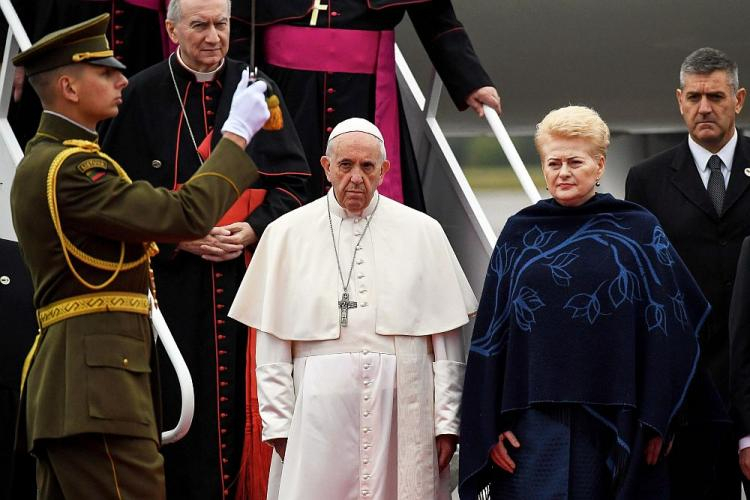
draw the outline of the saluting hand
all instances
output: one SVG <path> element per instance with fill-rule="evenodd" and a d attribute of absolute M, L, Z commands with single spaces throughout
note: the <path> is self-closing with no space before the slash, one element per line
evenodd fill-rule
<path fill-rule="evenodd" d="M 263 126 L 270 116 L 264 93 L 267 89 L 266 81 L 258 80 L 248 87 L 249 79 L 249 72 L 245 68 L 233 96 L 229 115 L 221 129 L 223 133 L 235 134 L 249 143 L 252 138 Z"/>

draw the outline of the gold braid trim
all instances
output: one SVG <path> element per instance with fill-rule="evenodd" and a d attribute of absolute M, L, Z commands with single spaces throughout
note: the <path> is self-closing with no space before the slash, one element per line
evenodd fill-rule
<path fill-rule="evenodd" d="M 236 193 L 237 197 L 240 198 L 240 191 L 237 186 L 230 178 L 225 175 L 219 173 L 213 172 L 206 172 L 194 175 L 184 184 L 187 184 L 192 181 L 198 178 L 205 176 L 213 176 L 218 177 L 224 180 L 229 183 Z"/>
<path fill-rule="evenodd" d="M 103 312 L 126 312 L 144 315 L 148 315 L 150 310 L 148 296 L 142 293 L 122 292 L 109 293 L 105 292 L 80 295 L 58 301 L 41 308 L 36 312 L 41 330 L 60 321 L 79 316 Z"/>
<path fill-rule="evenodd" d="M 111 284 L 121 271 L 131 270 L 149 261 L 150 257 L 157 253 L 158 249 L 153 242 L 144 243 L 145 252 L 143 256 L 134 261 L 124 262 L 125 248 L 125 242 L 120 243 L 120 255 L 117 263 L 96 258 L 87 254 L 73 244 L 65 235 L 61 226 L 56 194 L 57 182 L 57 176 L 62 165 L 70 156 L 79 153 L 94 153 L 108 161 L 113 165 L 118 175 L 129 183 L 132 182 L 122 168 L 110 157 L 99 150 L 99 145 L 93 142 L 80 140 L 67 140 L 62 143 L 69 147 L 58 154 L 54 159 L 50 167 L 47 178 L 47 199 L 54 227 L 61 242 L 64 256 L 69 268 L 78 281 L 89 289 L 100 290 Z M 113 271 L 112 275 L 101 284 L 93 284 L 84 279 L 76 270 L 70 258 L 70 253 L 82 262 L 100 270 Z"/>
<path fill-rule="evenodd" d="M 72 57 L 72 61 L 77 63 L 88 59 L 99 58 L 112 57 L 114 54 L 113 50 L 107 50 L 103 51 L 74 53 Z"/>

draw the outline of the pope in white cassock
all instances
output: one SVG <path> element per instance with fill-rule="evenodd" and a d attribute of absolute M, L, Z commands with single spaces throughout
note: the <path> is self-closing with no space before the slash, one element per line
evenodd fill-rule
<path fill-rule="evenodd" d="M 476 310 L 477 302 L 440 225 L 432 218 L 376 193 L 389 168 L 381 133 L 372 123 L 355 117 L 340 123 L 332 132 L 321 164 L 332 187 L 326 196 L 281 217 L 267 227 L 231 309 L 229 316 L 258 329 L 256 370 L 263 439 L 274 447 L 268 499 L 344 500 L 354 499 L 423 500 L 448 498 L 448 465 L 456 447 L 464 371 L 464 355 L 460 329 Z"/>

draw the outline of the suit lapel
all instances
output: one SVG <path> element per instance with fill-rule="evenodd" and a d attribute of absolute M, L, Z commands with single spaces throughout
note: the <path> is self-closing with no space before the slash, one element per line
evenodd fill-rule
<path fill-rule="evenodd" d="M 750 176 L 746 175 L 746 169 L 750 169 L 750 152 L 749 141 L 740 135 L 738 140 L 733 159 L 732 171 L 730 177 L 725 198 L 723 213 L 725 215 L 750 186 Z"/>
<path fill-rule="evenodd" d="M 675 155 L 672 166 L 673 174 L 671 181 L 682 194 L 699 208 L 714 219 L 718 219 L 718 216 L 698 172 L 692 155 L 689 149 L 687 139 L 685 139 L 678 149 Z"/>

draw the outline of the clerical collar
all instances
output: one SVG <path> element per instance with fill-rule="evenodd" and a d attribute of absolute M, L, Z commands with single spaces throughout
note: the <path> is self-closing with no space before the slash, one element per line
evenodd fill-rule
<path fill-rule="evenodd" d="M 335 196 L 334 189 L 331 187 L 326 195 L 329 196 L 329 203 L 331 214 L 341 219 L 352 218 L 365 218 L 371 215 L 377 205 L 377 200 L 380 195 L 376 190 L 368 206 L 364 209 L 362 214 L 355 214 L 350 212 L 341 206 Z"/>
<path fill-rule="evenodd" d="M 181 57 L 180 52 L 180 48 L 179 46 L 175 52 L 176 58 L 181 66 L 191 73 L 195 77 L 197 82 L 204 82 L 213 81 L 216 77 L 219 72 L 223 69 L 226 59 L 223 57 L 219 65 L 215 70 L 208 72 L 200 72 L 195 70 L 191 68 L 185 63 Z"/>
<path fill-rule="evenodd" d="M 92 130 L 64 115 L 50 110 L 43 110 L 43 112 L 60 118 L 88 132 L 94 136 L 98 138 L 98 134 L 96 130 Z"/>

